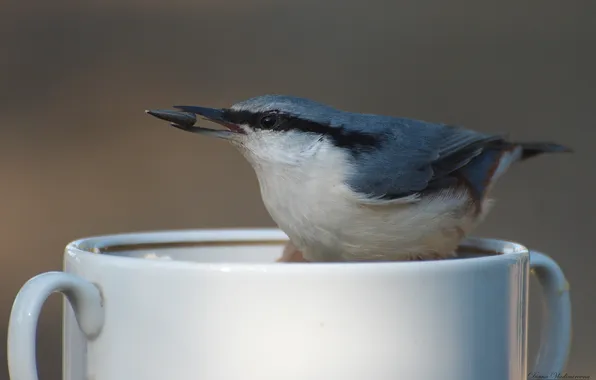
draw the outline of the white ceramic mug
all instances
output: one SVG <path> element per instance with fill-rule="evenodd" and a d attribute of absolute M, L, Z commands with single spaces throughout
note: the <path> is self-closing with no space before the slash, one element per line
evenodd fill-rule
<path fill-rule="evenodd" d="M 553 259 L 514 243 L 487 239 L 467 239 L 461 249 L 477 252 L 499 252 L 495 255 L 439 261 L 379 263 L 275 263 L 288 239 L 280 230 L 199 230 L 126 234 L 83 239 L 67 245 L 63 272 L 46 272 L 28 281 L 17 295 L 11 314 L 8 339 L 9 369 L 12 380 L 37 380 L 35 349 L 36 324 L 43 302 L 53 292 L 60 292 L 67 297 L 64 308 L 64 380 L 391 380 L 402 379 L 431 380 L 522 380 L 530 371 L 540 375 L 564 371 L 570 342 L 570 304 L 567 280 Z M 536 369 L 527 371 L 527 316 L 530 267 L 537 276 L 543 288 L 547 306 Z"/>

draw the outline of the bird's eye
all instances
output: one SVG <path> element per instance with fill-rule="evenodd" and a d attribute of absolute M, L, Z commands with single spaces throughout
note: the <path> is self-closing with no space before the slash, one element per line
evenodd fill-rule
<path fill-rule="evenodd" d="M 273 114 L 268 114 L 264 116 L 260 119 L 260 125 L 264 128 L 270 129 L 276 126 L 278 122 L 278 116 L 279 115 L 271 113 Z"/>

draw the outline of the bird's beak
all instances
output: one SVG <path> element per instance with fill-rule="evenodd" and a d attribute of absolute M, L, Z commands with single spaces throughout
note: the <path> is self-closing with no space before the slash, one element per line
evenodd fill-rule
<path fill-rule="evenodd" d="M 226 120 L 224 110 L 212 108 L 193 106 L 173 106 L 180 111 L 163 110 L 146 110 L 145 112 L 153 116 L 163 120 L 170 121 L 172 126 L 185 131 L 213 136 L 226 139 L 232 138 L 240 134 L 245 134 L 244 130 L 237 125 Z M 196 120 L 196 114 L 209 121 L 216 123 L 228 129 L 225 130 L 219 130 L 195 126 Z"/>

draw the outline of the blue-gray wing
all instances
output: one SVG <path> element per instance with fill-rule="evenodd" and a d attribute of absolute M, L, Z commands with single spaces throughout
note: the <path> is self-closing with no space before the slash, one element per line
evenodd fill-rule
<path fill-rule="evenodd" d="M 367 154 L 362 154 L 353 160 L 354 170 L 346 183 L 364 199 L 373 202 L 393 201 L 410 197 L 426 191 L 454 186 L 458 180 L 453 173 L 464 167 L 491 145 L 503 141 L 501 136 L 485 134 L 466 129 L 414 120 L 393 118 L 385 120 L 383 125 L 375 127 L 376 134 L 381 131 L 387 136 L 386 141 L 377 149 Z"/>

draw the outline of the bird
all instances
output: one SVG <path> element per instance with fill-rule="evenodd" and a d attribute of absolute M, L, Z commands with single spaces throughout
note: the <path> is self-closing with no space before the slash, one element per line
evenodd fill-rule
<path fill-rule="evenodd" d="M 573 152 L 569 147 L 551 142 L 523 142 L 511 141 L 503 135 L 480 132 L 460 126 L 395 116 L 351 112 L 303 97 L 273 94 L 257 96 L 238 102 L 227 108 L 213 108 L 198 106 L 173 106 L 174 110 L 145 110 L 149 115 L 168 121 L 174 127 L 185 131 L 226 140 L 236 147 L 253 168 L 258 180 L 263 204 L 273 220 L 302 255 L 301 262 L 365 262 L 434 260 L 456 258 L 458 246 L 484 219 L 494 204 L 491 192 L 495 184 L 512 165 L 546 153 Z M 196 125 L 196 116 L 219 125 L 217 130 Z"/>

